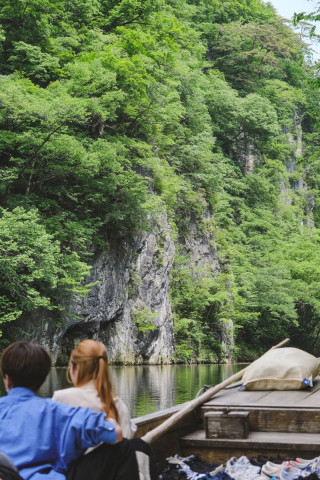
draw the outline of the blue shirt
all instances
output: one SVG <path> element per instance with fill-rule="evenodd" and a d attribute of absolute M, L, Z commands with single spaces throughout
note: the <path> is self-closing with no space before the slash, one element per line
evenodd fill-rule
<path fill-rule="evenodd" d="M 7 396 L 0 398 L 0 450 L 9 456 L 12 461 L 17 467 L 21 476 L 25 479 L 40 480 L 65 480 L 65 474 L 69 463 L 83 454 L 88 447 L 97 446 L 100 442 L 115 443 L 117 435 L 113 423 L 105 420 L 106 413 L 96 413 L 87 408 L 73 407 L 47 399 L 40 398 L 31 390 L 21 387 L 17 387 L 9 391 Z"/>

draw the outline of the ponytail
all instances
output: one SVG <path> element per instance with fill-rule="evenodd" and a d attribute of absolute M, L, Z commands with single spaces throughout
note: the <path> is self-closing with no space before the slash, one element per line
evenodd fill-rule
<path fill-rule="evenodd" d="M 107 356 L 99 356 L 97 358 L 98 366 L 97 364 L 96 387 L 97 391 L 104 408 L 104 411 L 110 416 L 114 418 L 119 422 L 119 415 L 114 401 L 108 363 Z"/>
<path fill-rule="evenodd" d="M 76 386 L 80 386 L 93 379 L 99 397 L 103 406 L 103 410 L 107 413 L 107 415 L 119 421 L 119 416 L 113 395 L 108 363 L 107 351 L 102 342 L 88 339 L 79 343 L 71 353 L 69 364 L 69 369 L 76 365 L 77 369 L 77 375 Z"/>

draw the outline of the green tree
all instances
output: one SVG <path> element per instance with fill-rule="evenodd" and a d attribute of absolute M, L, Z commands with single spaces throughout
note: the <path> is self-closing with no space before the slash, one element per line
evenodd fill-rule
<path fill-rule="evenodd" d="M 65 294 L 76 293 L 86 293 L 88 288 L 79 286 L 85 276 L 89 274 L 90 269 L 81 261 L 75 252 L 63 253 L 59 244 L 46 230 L 41 221 L 39 214 L 34 210 L 26 211 L 20 207 L 16 207 L 12 212 L 2 209 L 0 220 L 0 269 L 1 273 L 0 292 L 0 323 L 6 323 L 20 317 L 23 312 L 31 312 L 40 307 L 44 307 L 50 310 L 55 309 L 62 310 L 61 299 Z"/>

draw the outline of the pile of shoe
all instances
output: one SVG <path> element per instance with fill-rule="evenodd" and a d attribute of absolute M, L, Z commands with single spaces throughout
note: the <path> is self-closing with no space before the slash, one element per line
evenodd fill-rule
<path fill-rule="evenodd" d="M 220 480 L 232 480 L 229 476 L 221 477 L 214 477 L 214 475 L 224 471 L 224 466 L 217 464 L 210 464 L 204 461 L 197 455 L 193 455 L 183 458 L 176 454 L 175 456 L 167 458 L 168 465 L 161 475 L 157 478 L 160 480 L 216 480 L 216 478 Z"/>
<path fill-rule="evenodd" d="M 310 460 L 299 458 L 295 460 L 283 460 L 279 458 L 270 458 L 260 456 L 256 459 L 249 460 L 245 455 L 239 458 L 233 457 L 228 460 L 226 465 L 210 464 L 204 461 L 197 455 L 193 455 L 183 458 L 177 455 L 174 456 L 167 458 L 168 466 L 158 478 L 158 480 L 320 480 L 320 456 Z"/>
<path fill-rule="evenodd" d="M 235 480 L 265 480 L 265 478 L 260 475 L 261 468 L 252 464 L 249 459 L 245 456 L 241 456 L 238 460 L 235 456 L 231 458 L 227 461 L 225 471 Z"/>
<path fill-rule="evenodd" d="M 261 469 L 261 473 L 265 479 L 284 480 L 300 480 L 305 479 L 312 480 L 316 480 L 320 479 L 320 457 L 316 457 L 316 458 L 309 460 L 298 458 L 295 460 L 286 461 L 279 465 L 272 462 L 268 461 L 263 465 Z"/>
<path fill-rule="evenodd" d="M 253 466 L 246 457 L 242 457 L 238 460 L 234 457 L 228 461 L 226 467 L 222 464 L 209 464 L 201 460 L 199 456 L 194 455 L 184 458 L 174 455 L 176 456 L 167 458 L 168 466 L 158 478 L 158 480 L 265 480 L 265 477 L 261 477 L 258 473 L 262 469 L 259 467 Z"/>

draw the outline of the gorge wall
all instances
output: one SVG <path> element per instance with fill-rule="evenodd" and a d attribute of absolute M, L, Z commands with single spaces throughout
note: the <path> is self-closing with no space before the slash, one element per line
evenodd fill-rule
<path fill-rule="evenodd" d="M 56 365 L 66 365 L 71 351 L 78 342 L 86 338 L 98 339 L 104 342 L 108 349 L 110 362 L 117 362 L 126 364 L 141 363 L 156 364 L 173 362 L 175 347 L 173 321 L 170 299 L 170 275 L 174 262 L 175 249 L 178 245 L 188 257 L 188 262 L 196 267 L 195 272 L 205 269 L 213 276 L 219 271 L 217 254 L 212 235 L 200 232 L 195 221 L 189 220 L 189 233 L 186 238 L 174 240 L 165 212 L 156 219 L 149 219 L 149 229 L 130 239 L 117 243 L 110 243 L 104 252 L 97 252 L 93 259 L 91 274 L 86 282 L 94 284 L 89 294 L 85 297 L 74 297 L 66 303 L 66 313 L 56 320 L 50 312 L 42 310 L 20 320 L 16 324 L 21 336 L 40 342 L 49 350 Z M 228 328 L 228 334 L 222 331 L 223 341 L 229 344 L 233 343 L 232 329 Z M 140 319 L 148 322 L 146 327 L 138 323 Z M 231 358 L 232 348 L 227 355 Z"/>
<path fill-rule="evenodd" d="M 93 285 L 89 293 L 84 297 L 74 296 L 63 301 L 65 309 L 63 313 L 57 314 L 40 309 L 16 321 L 14 331 L 10 332 L 11 326 L 6 329 L 5 334 L 9 340 L 15 340 L 18 331 L 19 338 L 25 338 L 39 342 L 49 350 L 56 365 L 66 365 L 71 351 L 78 342 L 86 338 L 100 339 L 107 347 L 110 362 L 125 364 L 155 364 L 170 363 L 175 360 L 175 344 L 174 325 L 170 293 L 170 278 L 174 268 L 176 255 L 184 257 L 195 283 L 201 278 L 217 278 L 221 270 L 218 257 L 218 249 L 211 226 L 215 224 L 212 214 L 205 207 L 203 216 L 200 220 L 191 214 L 184 220 L 184 232 L 180 235 L 172 230 L 166 211 L 148 218 L 148 228 L 136 235 L 106 244 L 104 251 L 96 252 L 92 259 L 91 273 L 85 282 Z M 232 315 L 214 326 L 214 336 L 220 347 L 219 362 L 229 363 L 233 360 L 234 346 L 234 327 Z M 240 166 L 245 176 L 252 174 L 262 158 L 258 150 L 253 148 L 249 141 L 243 136 L 234 152 L 234 159 Z M 301 156 L 302 133 L 300 120 L 296 114 L 290 131 L 283 132 L 292 148 L 292 156 L 288 161 L 286 169 L 291 175 L 296 175 L 296 159 Z M 282 203 L 291 205 L 291 191 L 306 188 L 299 176 L 295 183 L 288 180 L 281 183 Z M 232 290 L 230 284 L 228 291 Z"/>

